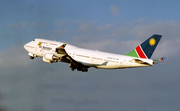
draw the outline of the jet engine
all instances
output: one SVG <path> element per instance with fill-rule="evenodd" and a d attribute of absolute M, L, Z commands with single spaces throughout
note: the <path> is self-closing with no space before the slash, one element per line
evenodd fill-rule
<path fill-rule="evenodd" d="M 43 57 L 43 62 L 50 63 L 54 62 L 53 61 L 45 59 L 45 57 Z"/>
<path fill-rule="evenodd" d="M 60 58 L 55 56 L 55 55 L 51 53 L 48 53 L 44 55 L 43 60 L 44 62 L 48 63 L 57 62 Z"/>
<path fill-rule="evenodd" d="M 57 57 L 53 55 L 55 54 L 49 53 L 48 53 L 44 55 L 44 58 L 48 60 L 53 60 Z"/>

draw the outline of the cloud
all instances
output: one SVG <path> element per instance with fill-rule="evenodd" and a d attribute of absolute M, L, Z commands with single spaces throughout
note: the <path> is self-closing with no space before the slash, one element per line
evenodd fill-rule
<path fill-rule="evenodd" d="M 95 26 L 100 22 L 94 21 L 86 21 L 78 20 L 80 21 L 75 21 L 72 23 L 79 25 L 79 28 L 77 29 L 84 31 L 93 30 L 91 29 L 95 28 Z"/>
<path fill-rule="evenodd" d="M 117 41 L 114 39 L 107 39 L 103 40 L 94 42 L 82 43 L 81 42 L 80 47 L 82 47 L 90 49 L 102 51 L 114 53 L 119 54 L 125 54 L 131 51 L 132 50 L 138 45 L 140 41 L 133 40 L 131 41 Z"/>
<path fill-rule="evenodd" d="M 28 25 L 28 23 L 26 22 L 22 22 L 18 23 L 14 24 L 14 25 L 16 28 L 23 27 L 27 27 Z"/>
<path fill-rule="evenodd" d="M 156 50 L 157 54 L 158 56 L 159 54 L 159 57 L 163 56 L 167 56 L 169 58 L 173 58 L 180 54 L 179 50 L 178 52 L 180 46 L 180 42 L 178 38 L 174 38 L 170 40 L 163 40 L 163 39 L 162 37 L 162 42 L 160 41 L 159 45 L 157 47 L 157 52 Z"/>
<path fill-rule="evenodd" d="M 84 24 L 86 23 L 82 24 L 81 24 L 79 28 L 81 30 L 86 30 L 90 28 L 90 24 Z"/>
<path fill-rule="evenodd" d="M 131 34 L 137 36 L 135 37 L 140 37 L 140 38 L 144 37 L 148 35 L 155 34 L 160 34 L 164 36 L 170 36 L 172 38 L 176 38 L 180 36 L 180 34 L 178 30 L 180 29 L 180 23 L 177 21 L 156 21 L 152 23 L 137 24 L 135 27 L 133 27 L 131 31 L 132 31 Z"/>
<path fill-rule="evenodd" d="M 178 47 L 180 47 L 179 43 L 179 39 L 180 33 L 178 30 L 180 29 L 180 23 L 177 21 L 161 21 L 157 20 L 157 21 L 146 22 L 143 20 L 136 20 L 139 22 L 137 23 L 120 25 L 116 24 L 103 24 L 98 22 L 98 23 L 92 25 L 92 24 L 85 23 L 81 22 L 80 24 L 80 28 L 77 27 L 79 32 L 74 36 L 72 37 L 73 43 L 74 44 L 78 46 L 86 48 L 95 50 L 99 50 L 116 53 L 122 52 L 123 55 L 123 53 L 127 53 L 137 46 L 137 45 L 141 43 L 154 34 L 159 34 L 163 35 L 161 40 L 155 51 L 155 52 L 152 57 L 154 58 L 158 58 L 162 56 L 174 57 L 180 54 L 179 50 L 178 52 Z M 97 29 L 99 30 L 94 30 Z"/>
<path fill-rule="evenodd" d="M 0 81 L 0 96 L 3 96 L 3 99 L 1 98 L 0 110 L 2 105 L 7 111 L 11 110 L 16 111 L 24 111 L 24 110 L 28 111 L 32 111 L 32 109 L 36 109 L 40 106 L 35 106 L 32 104 L 38 104 L 40 103 L 35 101 L 42 101 L 41 97 L 39 97 L 39 91 L 41 92 L 42 87 L 41 87 L 44 82 L 44 78 L 50 78 L 52 79 L 52 75 L 55 74 L 59 75 L 61 73 L 65 74 L 70 70 L 68 66 L 69 65 L 59 64 L 59 65 L 44 63 L 41 58 L 35 58 L 34 60 L 30 60 L 29 57 L 28 52 L 24 49 L 22 43 L 20 48 L 20 46 L 16 46 L 3 50 L 0 51 L 0 71 L 1 69 L 0 76 L 1 76 Z M 55 79 L 59 81 L 59 80 L 56 75 Z M 62 66 L 59 71 L 59 66 L 61 66 L 62 65 Z M 51 72 L 51 77 L 49 75 Z M 62 76 L 59 78 L 62 79 Z M 56 70 L 57 68 L 59 72 Z"/>
<path fill-rule="evenodd" d="M 118 7 L 114 5 L 111 5 L 110 9 L 113 16 L 118 16 L 120 12 Z"/>
<path fill-rule="evenodd" d="M 97 29 L 102 30 L 104 30 L 109 28 L 113 25 L 111 24 L 104 24 L 106 25 L 101 25 L 97 27 Z"/>
<path fill-rule="evenodd" d="M 11 28 L 20 28 L 18 29 L 22 28 L 26 28 L 33 27 L 36 25 L 36 22 L 29 22 L 23 21 L 21 22 L 12 24 L 12 23 L 7 24 L 6 27 L 6 28 L 10 29 Z"/>
<path fill-rule="evenodd" d="M 70 30 L 66 29 L 62 30 L 63 29 L 57 29 L 53 32 L 56 34 L 66 33 Z"/>
<path fill-rule="evenodd" d="M 57 24 L 54 25 L 60 26 L 64 26 L 62 25 L 67 24 L 73 21 L 67 20 L 61 20 L 55 23 Z"/>
<path fill-rule="evenodd" d="M 68 42 L 70 41 L 74 44 L 78 46 L 95 50 L 100 50 L 108 52 L 119 53 L 128 53 L 128 51 L 130 51 L 139 44 L 141 43 L 149 37 L 154 34 L 162 34 L 163 36 L 157 48 L 153 57 L 162 56 L 176 57 L 176 56 L 180 54 L 179 50 L 177 51 L 180 46 L 179 39 L 180 33 L 179 31 L 180 27 L 180 23 L 177 21 L 159 21 L 161 20 L 147 22 L 147 21 L 141 19 L 139 20 L 135 20 L 139 22 L 134 22 L 131 24 L 121 24 L 123 25 L 108 23 L 104 23 L 104 24 L 98 21 L 85 21 L 81 20 L 75 21 L 61 21 L 64 25 L 75 24 L 76 24 L 74 29 L 67 28 L 65 29 L 61 29 L 61 26 L 57 27 L 51 31 L 53 33 L 39 33 L 38 37 L 47 38 L 51 38 L 55 39 L 55 37 L 59 38 L 58 34 L 59 35 L 62 37 L 66 37 Z M 21 27 L 32 26 L 31 24 L 37 24 L 34 22 L 30 23 L 26 22 L 21 22 L 17 24 L 8 24 L 7 27 L 11 27 L 16 25 L 19 29 L 19 31 Z M 39 24 L 44 27 L 48 24 L 46 22 Z M 4 63 L 4 59 L 0 58 L 0 63 Z M 70 35 L 67 35 L 67 31 L 68 33 Z M 0 52 L 3 53 L 5 52 Z"/>
<path fill-rule="evenodd" d="M 9 67 L 9 68 L 13 67 L 17 65 L 18 66 L 26 67 L 28 66 L 28 62 L 27 59 L 29 59 L 25 50 L 22 45 L 22 47 L 18 47 L 18 46 L 16 47 L 12 47 L 6 50 L 2 51 L 0 51 L 0 66 L 3 67 Z"/>

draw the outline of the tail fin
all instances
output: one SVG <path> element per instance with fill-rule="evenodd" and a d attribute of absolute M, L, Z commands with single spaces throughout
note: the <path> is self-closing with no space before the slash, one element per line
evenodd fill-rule
<path fill-rule="evenodd" d="M 141 44 L 137 46 L 137 47 L 127 54 L 126 55 L 128 56 L 135 57 L 139 58 L 150 59 L 154 51 L 160 40 L 162 36 L 163 35 L 159 35 L 155 34 L 153 35 Z"/>

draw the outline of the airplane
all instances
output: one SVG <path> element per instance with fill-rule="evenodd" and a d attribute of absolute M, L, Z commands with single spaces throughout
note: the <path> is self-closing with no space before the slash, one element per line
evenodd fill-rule
<path fill-rule="evenodd" d="M 149 38 L 135 48 L 130 52 L 127 54 L 121 55 L 98 51 L 92 50 L 76 47 L 72 45 L 66 43 L 38 38 L 24 45 L 25 50 L 29 51 L 28 56 L 29 54 L 31 60 L 37 57 L 41 57 L 43 61 L 43 62 L 50 63 L 63 62 L 68 63 L 73 72 L 76 68 L 77 70 L 78 71 L 87 72 L 89 67 L 93 67 L 99 69 L 117 69 L 130 68 L 143 67 L 154 66 L 152 65 L 156 63 L 151 58 L 152 55 L 162 36 L 163 35 L 154 34 Z M 159 61 L 163 61 L 165 57 L 159 59 Z"/>

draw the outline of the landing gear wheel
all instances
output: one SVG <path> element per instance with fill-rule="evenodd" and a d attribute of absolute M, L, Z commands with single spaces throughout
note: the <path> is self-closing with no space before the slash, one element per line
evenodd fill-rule
<path fill-rule="evenodd" d="M 82 72 L 88 72 L 88 69 L 85 67 L 83 67 L 82 70 Z"/>
<path fill-rule="evenodd" d="M 70 69 L 73 71 L 76 69 L 72 68 Z"/>
<path fill-rule="evenodd" d="M 86 70 L 82 70 L 82 72 L 88 72 L 88 69 L 84 69 Z"/>
<path fill-rule="evenodd" d="M 30 56 L 30 59 L 34 59 L 34 57 L 32 56 Z"/>

